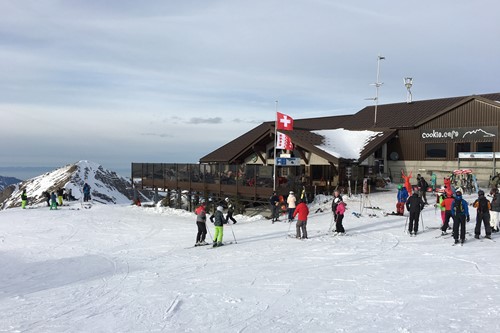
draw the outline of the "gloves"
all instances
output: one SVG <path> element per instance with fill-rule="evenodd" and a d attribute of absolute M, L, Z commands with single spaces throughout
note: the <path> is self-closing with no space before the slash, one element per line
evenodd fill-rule
<path fill-rule="evenodd" d="M 466 221 L 469 222 L 470 222 L 470 215 L 467 215 Z"/>

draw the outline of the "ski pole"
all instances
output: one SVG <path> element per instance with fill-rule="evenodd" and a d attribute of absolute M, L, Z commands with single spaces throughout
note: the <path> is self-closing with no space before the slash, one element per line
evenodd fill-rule
<path fill-rule="evenodd" d="M 333 227 L 334 219 L 335 215 L 333 213 L 332 218 L 328 231 L 328 232 L 332 231 Z"/>
<path fill-rule="evenodd" d="M 288 238 L 288 235 L 292 224 L 290 221 L 289 226 L 287 233 L 285 237 Z"/>
<path fill-rule="evenodd" d="M 226 223 L 229 224 L 232 232 L 235 243 L 236 245 L 237 243 L 233 229 L 231 224 L 230 223 Z"/>
<path fill-rule="evenodd" d="M 213 240 L 212 235 L 207 225 L 206 221 L 205 220 L 205 225 L 211 240 Z"/>

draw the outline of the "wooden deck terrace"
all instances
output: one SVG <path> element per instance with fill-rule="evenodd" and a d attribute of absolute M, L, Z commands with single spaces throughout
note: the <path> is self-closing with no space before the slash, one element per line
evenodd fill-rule
<path fill-rule="evenodd" d="M 132 163 L 131 170 L 131 177 L 136 189 L 168 191 L 185 191 L 203 197 L 222 198 L 228 196 L 242 201 L 255 202 L 267 202 L 273 191 L 272 166 L 250 165 L 206 164 Z M 288 189 L 283 188 L 283 192 Z"/>

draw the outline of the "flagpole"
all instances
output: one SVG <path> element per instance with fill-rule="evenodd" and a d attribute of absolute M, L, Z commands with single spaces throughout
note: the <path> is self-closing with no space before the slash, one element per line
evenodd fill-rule
<path fill-rule="evenodd" d="M 276 154 L 277 150 L 276 148 L 277 142 L 277 118 L 278 106 L 278 102 L 276 99 L 275 104 L 275 110 L 276 108 L 275 117 L 275 121 L 274 140 L 274 153 L 273 172 L 273 191 L 276 191 L 276 170 L 277 158 Z"/>

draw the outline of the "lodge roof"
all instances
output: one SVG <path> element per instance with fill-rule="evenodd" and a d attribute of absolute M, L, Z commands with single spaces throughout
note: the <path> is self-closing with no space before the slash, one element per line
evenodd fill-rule
<path fill-rule="evenodd" d="M 361 153 L 360 160 L 364 159 L 372 153 L 382 144 L 386 142 L 397 133 L 397 129 L 415 128 L 463 104 L 475 99 L 500 104 L 500 93 L 485 94 L 417 101 L 410 103 L 404 103 L 383 104 L 377 106 L 377 120 L 375 125 L 374 119 L 375 106 L 368 106 L 354 114 L 314 118 L 294 119 L 294 131 L 287 131 L 286 134 L 291 136 L 293 141 L 309 151 L 314 152 L 331 161 L 331 155 L 323 151 L 319 152 L 316 144 L 321 138 L 310 131 L 315 130 L 338 129 L 342 128 L 355 131 L 367 130 L 384 132 L 384 133 L 367 144 Z M 246 133 L 199 159 L 201 163 L 219 162 L 232 163 L 242 159 L 246 154 L 250 154 L 256 147 L 270 141 L 274 132 L 274 120 L 263 123 Z"/>

